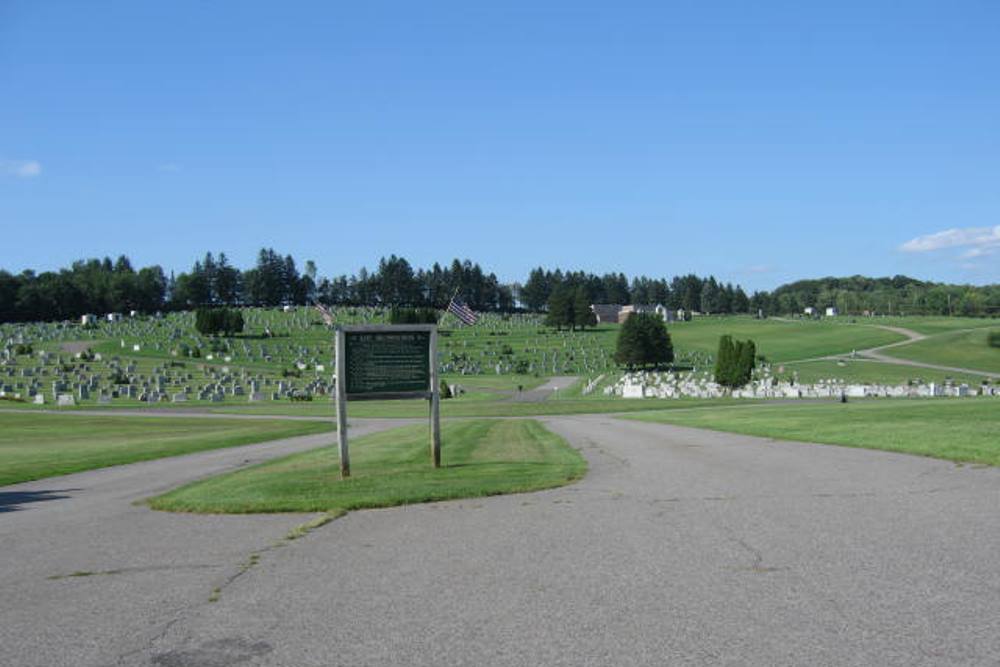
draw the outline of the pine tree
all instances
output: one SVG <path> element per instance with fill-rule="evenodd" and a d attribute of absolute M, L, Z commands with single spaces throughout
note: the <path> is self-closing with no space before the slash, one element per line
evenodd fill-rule
<path fill-rule="evenodd" d="M 574 318 L 573 314 L 574 308 L 573 295 L 571 291 L 563 285 L 554 290 L 548 300 L 548 314 L 546 320 L 546 325 L 559 329 L 564 326 L 574 327 Z"/>
<path fill-rule="evenodd" d="M 581 329 L 581 330 L 588 326 L 596 326 L 596 316 L 590 306 L 590 301 L 586 289 L 582 287 L 578 287 L 575 291 L 573 305 L 573 323 Z"/>

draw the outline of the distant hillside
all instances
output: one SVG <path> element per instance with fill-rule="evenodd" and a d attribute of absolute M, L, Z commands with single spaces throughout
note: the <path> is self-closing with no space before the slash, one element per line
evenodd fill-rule
<path fill-rule="evenodd" d="M 951 315 L 1000 317 L 1000 284 L 981 286 L 944 284 L 923 281 L 905 276 L 874 278 L 861 276 L 802 280 L 782 285 L 767 295 L 765 309 L 771 312 L 798 313 L 808 306 L 820 309 L 832 306 L 845 314 L 861 314 L 867 311 L 877 314 L 898 315 Z"/>

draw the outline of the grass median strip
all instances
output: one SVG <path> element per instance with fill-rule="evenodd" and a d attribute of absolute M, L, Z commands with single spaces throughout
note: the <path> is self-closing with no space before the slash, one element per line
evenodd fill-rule
<path fill-rule="evenodd" d="M 215 419 L 172 417 L 107 416 L 44 414 L 0 413 L 0 486 L 105 467 L 297 436 L 332 431 L 332 423 L 316 421 Z"/>
<path fill-rule="evenodd" d="M 294 455 L 180 487 L 148 501 L 153 508 L 174 511 L 233 513 L 341 511 L 529 491 L 560 486 L 580 478 L 587 469 L 583 457 L 563 440 L 533 420 L 473 420 L 443 424 L 442 467 L 435 470 L 430 465 L 427 426 L 411 426 L 354 439 L 351 444 L 352 478 L 340 481 L 335 448 L 328 447 Z"/>
<path fill-rule="evenodd" d="M 957 461 L 1000 465 L 1000 401 L 994 398 L 967 399 L 894 400 L 859 400 L 848 403 L 760 405 L 749 408 L 728 408 L 650 412 L 625 417 L 634 420 L 665 423 L 781 439 L 887 450 Z"/>

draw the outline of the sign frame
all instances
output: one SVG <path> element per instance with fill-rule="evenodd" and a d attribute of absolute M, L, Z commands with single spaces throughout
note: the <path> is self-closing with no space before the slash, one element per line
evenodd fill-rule
<path fill-rule="evenodd" d="M 437 358 L 437 325 L 431 324 L 416 325 L 339 325 L 335 329 L 336 410 L 341 479 L 350 478 L 350 466 L 348 442 L 347 402 L 359 400 L 392 400 L 423 399 L 429 401 L 430 442 L 432 465 L 436 468 L 440 467 L 440 391 Z M 424 390 L 347 393 L 347 335 L 356 333 L 428 333 L 429 386 Z"/>

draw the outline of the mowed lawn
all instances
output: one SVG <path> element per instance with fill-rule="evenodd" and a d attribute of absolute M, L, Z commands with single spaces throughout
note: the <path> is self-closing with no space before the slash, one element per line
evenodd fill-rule
<path fill-rule="evenodd" d="M 758 320 L 748 317 L 696 317 L 690 322 L 671 323 L 668 327 L 675 350 L 695 351 L 715 355 L 720 335 L 728 334 L 738 339 L 754 339 L 758 352 L 773 362 L 807 359 L 850 352 L 905 340 L 904 336 L 887 330 L 861 324 L 852 324 L 845 319 L 817 320 L 782 320 L 774 319 Z"/>
<path fill-rule="evenodd" d="M 651 399 L 625 399 L 594 396 L 565 399 L 561 397 L 538 402 L 514 402 L 506 398 L 499 400 L 483 400 L 466 398 L 445 400 L 441 402 L 441 413 L 443 417 L 457 418 L 476 417 L 484 418 L 507 417 L 522 417 L 658 410 L 747 403 L 748 399 L 703 399 L 687 398 L 669 402 Z M 247 414 L 283 416 L 334 416 L 334 407 L 329 403 L 313 402 L 300 403 L 276 402 L 216 408 L 209 409 L 213 414 Z M 422 400 L 376 401 L 352 402 L 348 405 L 348 418 L 428 418 L 428 403 Z"/>
<path fill-rule="evenodd" d="M 0 414 L 0 485 L 5 485 L 110 466 L 289 437 L 333 430 L 330 423 L 305 421 L 99 416 L 44 414 L 25 414 L 6 412 Z"/>
<path fill-rule="evenodd" d="M 899 358 L 947 366 L 1000 373 L 1000 348 L 991 347 L 986 343 L 989 331 L 1000 331 L 1000 325 L 990 328 L 981 328 L 969 331 L 961 331 L 945 334 L 910 344 L 887 349 L 884 354 Z"/>
<path fill-rule="evenodd" d="M 427 426 L 405 427 L 359 438 L 350 443 L 351 478 L 340 480 L 337 450 L 333 447 L 317 449 L 187 485 L 150 500 L 151 507 L 162 510 L 231 513 L 302 511 L 345 511 L 433 501 L 530 491 L 563 485 L 582 477 L 587 467 L 580 453 L 534 420 L 481 420 L 446 423 L 442 429 L 442 468 L 431 467 Z"/>
<path fill-rule="evenodd" d="M 679 411 L 649 412 L 626 417 L 637 420 L 666 423 L 787 440 L 833 444 L 901 452 L 957 461 L 1000 465 L 1000 399 L 992 398 L 977 399 L 877 400 L 838 403 L 736 407 Z"/>
<path fill-rule="evenodd" d="M 908 329 L 922 334 L 929 335 L 944 333 L 961 329 L 968 329 L 997 326 L 996 320 L 967 317 L 929 316 L 915 316 L 911 317 L 890 317 L 858 318 L 858 322 L 869 324 L 899 327 Z"/>

